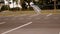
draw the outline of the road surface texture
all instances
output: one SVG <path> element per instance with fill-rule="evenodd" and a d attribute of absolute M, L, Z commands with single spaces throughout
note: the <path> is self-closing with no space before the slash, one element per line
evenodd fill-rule
<path fill-rule="evenodd" d="M 60 14 L 44 14 L 46 15 L 42 14 L 36 14 L 32 15 L 27 15 L 23 16 L 25 15 L 21 16 L 0 16 L 0 34 L 60 34 Z M 31 24 L 25 26 L 25 25 L 24 24 L 28 23 L 31 22 Z M 18 26 L 22 26 L 23 27 L 20 27 Z M 16 27 L 17 29 L 15 29 Z M 20 28 L 18 28 L 18 27 L 19 27 Z M 15 30 L 12 30 L 13 29 Z M 23 25 L 24 25 L 24 26 L 23 26 Z"/>

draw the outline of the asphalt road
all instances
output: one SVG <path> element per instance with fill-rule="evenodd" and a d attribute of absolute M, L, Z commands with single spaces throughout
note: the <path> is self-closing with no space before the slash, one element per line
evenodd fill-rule
<path fill-rule="evenodd" d="M 60 32 L 60 14 L 53 14 L 55 15 L 51 14 L 45 14 L 47 15 L 41 14 L 38 15 L 36 14 L 32 15 L 28 15 L 18 16 L 0 16 L 0 34 L 59 34 Z M 23 24 L 30 23 L 31 22 L 31 24 L 25 26 L 25 25 Z M 20 27 L 21 25 L 22 27 Z M 15 29 L 16 28 L 18 29 Z M 12 31 L 12 29 L 13 29 L 13 30 Z M 24 25 L 24 26 L 23 26 L 23 25 Z"/>

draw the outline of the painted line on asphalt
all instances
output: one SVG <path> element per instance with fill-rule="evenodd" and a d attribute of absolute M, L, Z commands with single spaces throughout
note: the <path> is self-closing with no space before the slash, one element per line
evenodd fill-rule
<path fill-rule="evenodd" d="M 60 34 L 60 32 L 58 33 Z"/>
<path fill-rule="evenodd" d="M 45 16 L 47 16 L 48 17 L 52 15 L 52 13 L 51 13 Z"/>
<path fill-rule="evenodd" d="M 7 22 L 0 22 L 0 24 L 5 24 Z"/>
<path fill-rule="evenodd" d="M 32 23 L 33 22 L 29 22 L 25 24 L 15 28 L 5 32 L 1 33 L 2 34 L 6 34 L 13 31 L 23 27 L 28 25 Z"/>

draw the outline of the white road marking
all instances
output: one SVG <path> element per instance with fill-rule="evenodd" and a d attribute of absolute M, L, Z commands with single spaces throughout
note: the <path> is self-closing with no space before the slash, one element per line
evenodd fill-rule
<path fill-rule="evenodd" d="M 34 17 L 39 15 L 40 14 L 36 14 L 29 16 L 30 17 Z"/>
<path fill-rule="evenodd" d="M 45 16 L 47 16 L 48 17 L 52 15 L 52 13 L 51 13 Z"/>
<path fill-rule="evenodd" d="M 0 24 L 5 24 L 7 22 L 0 22 Z"/>
<path fill-rule="evenodd" d="M 1 33 L 2 34 L 6 34 L 13 31 L 23 27 L 28 25 L 32 23 L 33 22 L 29 22 L 25 24 L 15 28 L 5 32 Z"/>
<path fill-rule="evenodd" d="M 58 33 L 60 34 L 60 32 Z"/>

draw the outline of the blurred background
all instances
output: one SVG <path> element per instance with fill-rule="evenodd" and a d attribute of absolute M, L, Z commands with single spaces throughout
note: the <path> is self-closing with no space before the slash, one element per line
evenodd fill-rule
<path fill-rule="evenodd" d="M 54 9 L 54 2 L 56 2 L 56 5 L 55 5 L 57 9 L 60 9 L 60 0 L 32 0 L 34 2 L 34 4 L 38 5 L 41 9 Z M 11 7 L 9 5 L 11 5 L 12 6 L 12 3 L 14 5 L 14 4 L 18 4 L 21 5 L 22 9 L 27 9 L 27 7 L 25 2 L 27 2 L 29 4 L 31 0 L 0 0 L 0 6 L 1 8 L 0 8 L 2 10 L 2 7 L 3 9 L 7 9 Z M 32 7 L 29 7 L 29 9 Z M 16 8 L 16 7 L 13 7 Z M 3 5 L 2 4 L 3 4 Z M 2 6 L 1 6 L 2 5 Z M 7 5 L 7 6 L 6 5 Z M 6 8 L 5 8 L 6 7 Z M 19 8 L 19 7 L 18 8 Z"/>
<path fill-rule="evenodd" d="M 8 11 L 11 11 L 18 13 L 15 11 L 19 11 L 21 14 L 21 11 L 24 13 L 23 11 L 32 11 L 33 12 L 32 6 L 31 8 L 30 6 L 30 2 L 33 1 L 35 5 L 36 5 L 40 8 L 41 8 L 42 11 L 41 12 L 45 13 L 43 12 L 47 13 L 49 13 L 53 12 L 51 13 L 55 12 L 59 13 L 60 5 L 60 0 L 0 0 L 0 12 L 1 12 L 6 11 L 4 12 Z M 27 2 L 27 3 L 26 4 L 26 2 Z M 9 12 L 9 13 L 10 13 L 11 12 Z M 28 13 L 29 12 L 27 12 L 27 13 Z M 0 13 L 0 14 L 1 14 L 2 13 Z"/>

